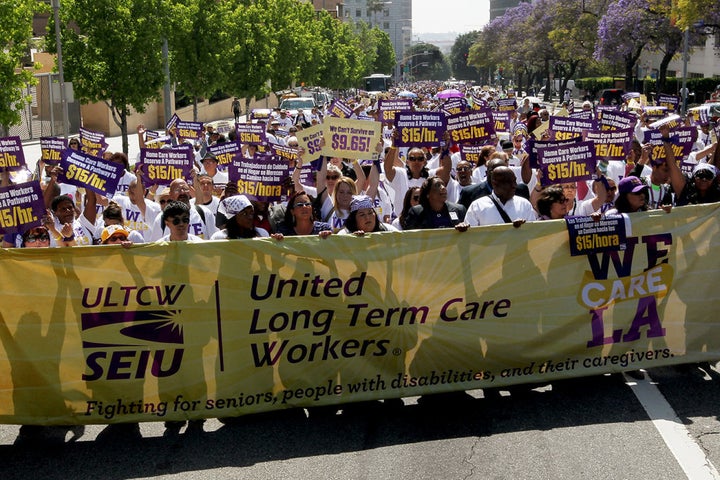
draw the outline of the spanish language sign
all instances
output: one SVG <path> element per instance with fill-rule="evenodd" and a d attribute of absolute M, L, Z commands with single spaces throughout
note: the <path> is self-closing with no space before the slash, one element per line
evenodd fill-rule
<path fill-rule="evenodd" d="M 285 192 L 282 185 L 289 176 L 289 165 L 287 160 L 271 155 L 257 155 L 252 159 L 237 157 L 228 165 L 228 180 L 237 184 L 239 194 L 243 194 L 254 200 L 263 201 L 280 201 Z"/>
<path fill-rule="evenodd" d="M 94 131 L 81 127 L 79 129 L 79 140 L 82 151 L 91 156 L 97 157 L 101 157 L 109 145 L 105 141 L 105 136 L 103 133 Z"/>
<path fill-rule="evenodd" d="M 527 222 L 520 230 L 506 224 L 473 229 L 461 234 L 451 229 L 374 233 L 365 236 L 293 237 L 280 242 L 264 239 L 141 245 L 122 250 L 98 246 L 66 249 L 7 249 L 0 264 L 1 278 L 43 278 L 43 296 L 32 295 L 25 282 L 5 282 L 0 310 L 0 423 L 61 425 L 197 419 L 234 416 L 273 410 L 536 383 L 706 360 L 720 356 L 716 285 L 696 270 L 713 273 L 720 270 L 719 204 L 678 207 L 671 215 L 631 213 L 632 229 L 623 249 L 570 256 L 565 221 Z M 437 285 L 439 267 L 444 278 L 441 290 Z"/>
<path fill-rule="evenodd" d="M 58 176 L 58 181 L 60 182 L 90 189 L 97 193 L 106 196 L 112 196 L 116 191 L 118 182 L 123 176 L 125 171 L 123 165 L 118 163 L 107 161 L 101 158 L 92 156 L 83 152 L 70 149 L 67 149 L 62 152 L 60 166 L 62 169 L 62 174 Z"/>
<path fill-rule="evenodd" d="M 593 254 L 608 251 L 625 249 L 627 238 L 625 224 L 626 215 L 607 215 L 598 220 L 588 216 L 574 216 L 565 218 L 569 236 L 570 255 L 574 256 Z"/>

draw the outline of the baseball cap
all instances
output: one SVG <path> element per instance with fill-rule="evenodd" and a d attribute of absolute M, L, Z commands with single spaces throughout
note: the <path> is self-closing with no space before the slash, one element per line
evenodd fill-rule
<path fill-rule="evenodd" d="M 634 176 L 629 176 L 620 180 L 618 187 L 618 191 L 620 194 L 625 193 L 638 193 L 647 187 L 640 179 Z"/>
<path fill-rule="evenodd" d="M 121 225 L 111 225 L 104 228 L 101 234 L 101 244 L 105 244 L 109 238 L 116 234 L 120 233 L 124 234 L 126 238 L 129 236 L 129 232 Z"/>

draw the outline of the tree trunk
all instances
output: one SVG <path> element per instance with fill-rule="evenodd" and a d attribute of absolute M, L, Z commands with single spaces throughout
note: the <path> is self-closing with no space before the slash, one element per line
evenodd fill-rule
<path fill-rule="evenodd" d="M 198 98 L 199 97 L 195 96 L 193 98 L 193 121 L 196 122 L 198 121 Z"/>
<path fill-rule="evenodd" d="M 120 118 L 121 122 L 120 123 L 122 138 L 122 147 L 123 153 L 128 154 L 129 150 L 128 133 L 127 110 L 126 107 L 120 111 Z"/>

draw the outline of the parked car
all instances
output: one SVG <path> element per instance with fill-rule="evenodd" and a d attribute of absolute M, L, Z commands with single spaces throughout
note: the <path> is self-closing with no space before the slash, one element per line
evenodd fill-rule
<path fill-rule="evenodd" d="M 623 89 L 604 89 L 599 93 L 598 100 L 598 105 L 621 105 L 625 102 L 622 97 L 625 92 Z"/>
<path fill-rule="evenodd" d="M 317 106 L 314 97 L 293 97 L 291 98 L 287 98 L 281 101 L 279 108 L 288 111 L 288 115 L 295 119 L 298 113 L 298 110 L 302 109 L 308 113 L 315 107 Z"/>

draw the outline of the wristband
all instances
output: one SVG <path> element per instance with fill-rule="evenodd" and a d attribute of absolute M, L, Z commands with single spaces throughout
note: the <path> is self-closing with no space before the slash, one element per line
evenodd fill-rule
<path fill-rule="evenodd" d="M 75 235 L 74 232 L 71 236 L 67 237 L 62 237 L 62 240 L 66 242 L 67 242 L 71 241 L 75 239 Z"/>

